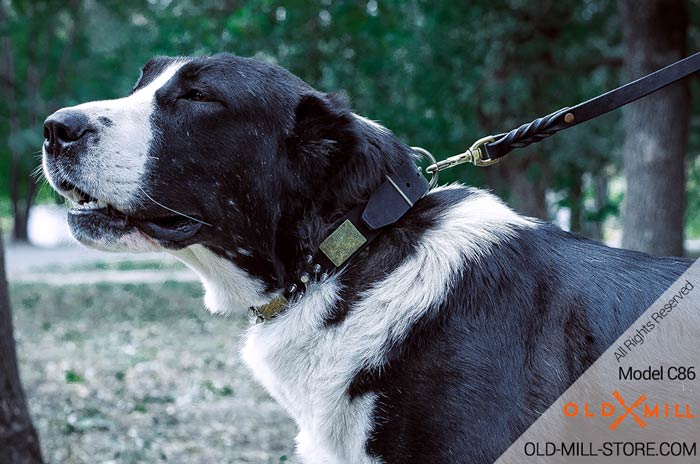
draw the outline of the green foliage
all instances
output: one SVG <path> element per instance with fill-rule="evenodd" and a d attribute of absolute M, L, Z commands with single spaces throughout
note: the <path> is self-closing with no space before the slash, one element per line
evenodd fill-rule
<path fill-rule="evenodd" d="M 527 2 L 520 0 L 478 0 L 470 2 L 389 1 L 270 1 L 122 1 L 90 2 L 83 0 L 62 1 L 5 1 L 0 8 L 8 19 L 0 26 L 0 36 L 10 39 L 15 71 L 8 77 L 16 94 L 14 107 L 7 98 L 0 102 L 0 140 L 0 170 L 8 173 L 11 155 L 21 157 L 21 170 L 28 171 L 38 163 L 35 154 L 41 145 L 41 120 L 54 109 L 83 101 L 124 96 L 138 76 L 138 68 L 153 55 L 209 54 L 224 51 L 257 57 L 283 65 L 323 91 L 344 90 L 351 97 L 354 110 L 388 126 L 406 143 L 427 147 L 439 158 L 463 151 L 473 140 L 488 133 L 498 133 L 565 106 L 570 106 L 619 85 L 621 56 L 619 19 L 614 0 Z M 534 159 L 524 172 L 530 181 L 541 181 L 564 199 L 563 204 L 580 208 L 584 220 L 596 221 L 618 211 L 607 201 L 583 201 L 595 197 L 585 176 L 608 178 L 619 175 L 622 139 L 620 111 L 525 150 L 515 156 Z M 443 182 L 459 179 L 479 186 L 486 182 L 504 196 L 509 194 L 510 182 L 481 170 L 465 168 L 444 174 Z M 689 228 L 697 215 L 697 200 L 689 201 Z M 692 17 L 698 20 L 698 0 L 691 0 Z M 700 142 L 694 135 L 690 153 L 697 153 Z M 10 120 L 16 115 L 18 130 L 11 130 Z M 698 28 L 691 30 L 691 38 L 698 39 Z M 494 167 L 491 172 L 501 173 L 506 167 Z"/>
<path fill-rule="evenodd" d="M 77 372 L 72 370 L 69 370 L 65 372 L 65 378 L 67 383 L 82 383 L 84 382 L 84 378 L 81 374 Z"/>
<path fill-rule="evenodd" d="M 202 385 L 205 390 L 211 393 L 216 396 L 233 396 L 234 392 L 233 388 L 229 385 L 218 386 L 210 380 L 206 380 Z"/>

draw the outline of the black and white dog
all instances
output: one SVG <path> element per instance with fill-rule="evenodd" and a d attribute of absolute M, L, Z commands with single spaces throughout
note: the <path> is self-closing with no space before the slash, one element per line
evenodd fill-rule
<path fill-rule="evenodd" d="M 607 247 L 518 214 L 485 191 L 456 185 L 434 189 L 334 276 L 314 282 L 276 318 L 250 327 L 241 353 L 257 379 L 299 424 L 297 450 L 304 463 L 485 463 L 494 461 L 690 264 L 685 259 L 659 258 Z M 385 128 L 351 112 L 340 97 L 320 93 L 279 66 L 224 54 L 211 57 L 156 58 L 148 62 L 131 94 L 125 98 L 87 103 L 58 111 L 46 119 L 43 167 L 51 186 L 74 203 L 68 218 L 73 235 L 85 245 L 107 250 L 140 251 L 163 250 L 174 254 L 198 272 L 206 291 L 205 304 L 214 313 L 236 312 L 267 303 L 279 295 L 298 270 L 303 256 L 314 253 L 345 212 L 363 201 L 412 151 Z"/>

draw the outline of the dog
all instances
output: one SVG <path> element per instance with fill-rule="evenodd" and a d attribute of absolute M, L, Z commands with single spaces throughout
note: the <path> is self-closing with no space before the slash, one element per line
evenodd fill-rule
<path fill-rule="evenodd" d="M 610 248 L 540 221 L 517 214 L 489 192 L 457 184 L 432 189 L 394 224 L 382 230 L 374 242 L 325 279 L 316 278 L 275 317 L 249 327 L 241 353 L 254 376 L 298 424 L 297 451 L 303 463 L 491 463 L 690 265 L 690 261 Z M 350 208 L 362 204 L 397 166 L 413 156 L 413 151 L 386 128 L 351 111 L 343 96 L 319 92 L 281 67 L 253 59 L 221 54 L 207 57 L 156 57 L 146 64 L 132 92 L 124 98 L 86 103 L 57 111 L 45 121 L 42 165 L 50 185 L 73 204 L 67 218 L 74 238 L 88 247 L 117 251 L 165 251 L 178 257 L 198 274 L 205 290 L 205 306 L 214 314 L 236 313 L 274 301 L 297 274 L 302 257 L 314 254 Z"/>

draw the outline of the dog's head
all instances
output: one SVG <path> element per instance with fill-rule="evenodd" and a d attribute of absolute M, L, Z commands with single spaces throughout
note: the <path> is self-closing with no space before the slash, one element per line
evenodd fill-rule
<path fill-rule="evenodd" d="M 395 161 L 394 157 L 407 151 L 386 130 L 351 113 L 341 98 L 320 93 L 280 67 L 260 61 L 224 54 L 211 57 L 150 59 L 131 93 L 124 98 L 86 103 L 57 111 L 46 120 L 44 130 L 43 167 L 50 184 L 73 203 L 67 219 L 74 237 L 85 245 L 97 248 L 120 251 L 171 250 L 201 273 L 208 291 L 223 293 L 214 280 L 235 277 L 239 280 L 225 283 L 239 293 L 237 301 L 215 302 L 210 298 L 212 309 L 222 311 L 221 305 L 257 305 L 279 291 L 301 255 L 316 245 L 337 215 L 363 200 Z"/>

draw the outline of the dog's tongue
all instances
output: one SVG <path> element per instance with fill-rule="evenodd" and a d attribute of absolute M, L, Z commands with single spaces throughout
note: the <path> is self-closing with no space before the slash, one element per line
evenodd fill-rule
<path fill-rule="evenodd" d="M 179 216 L 174 216 L 155 220 L 137 220 L 133 223 L 143 232 L 153 238 L 158 240 L 176 242 L 185 240 L 191 238 L 198 232 L 202 225 L 202 223 Z"/>

